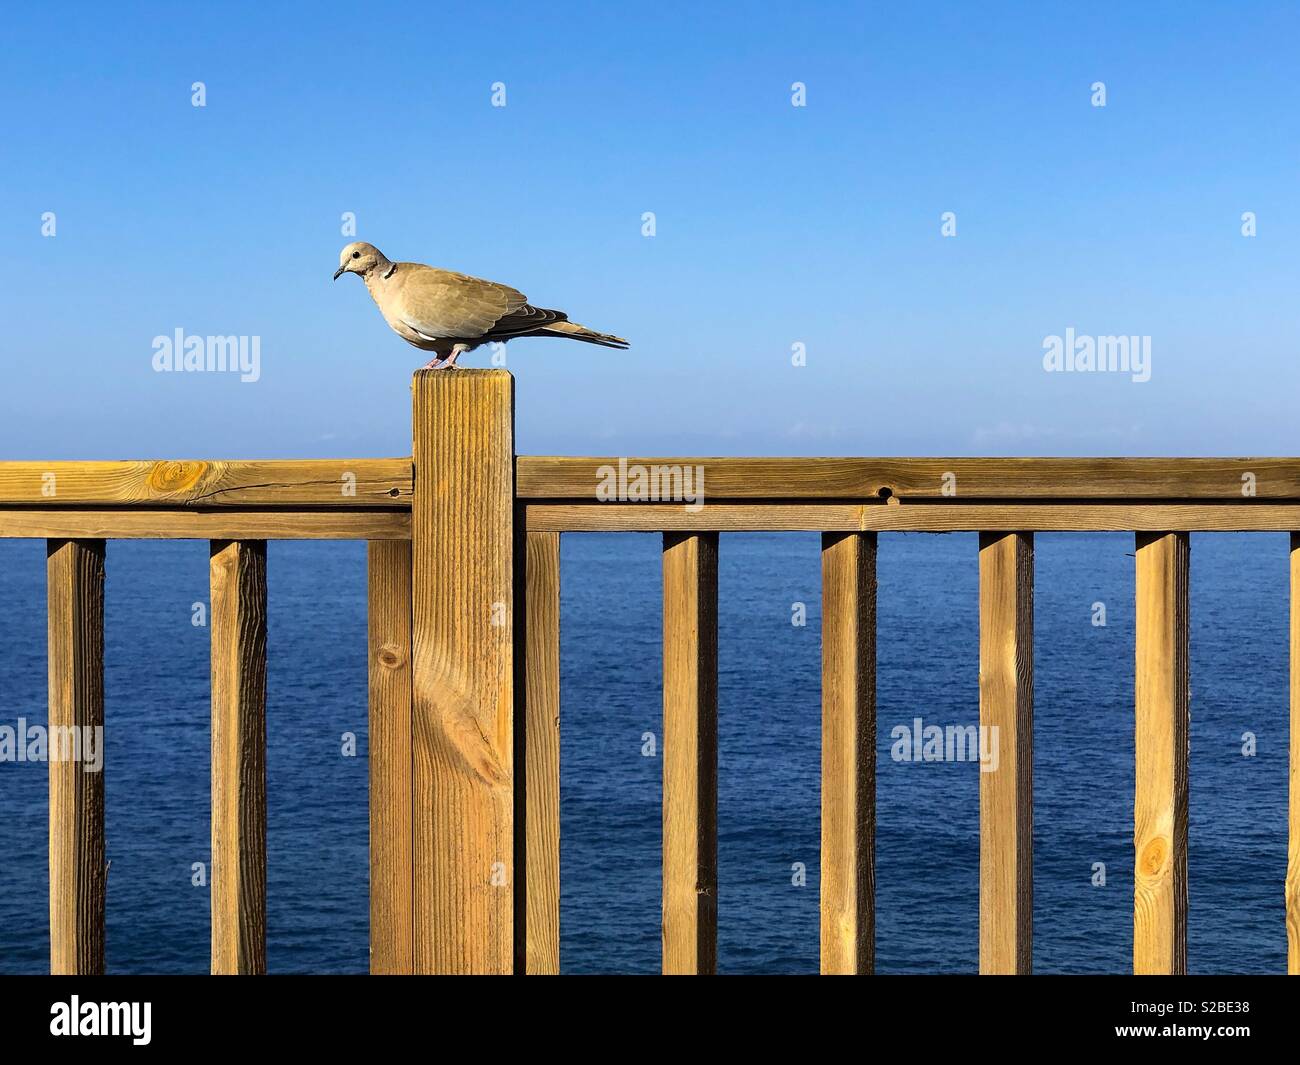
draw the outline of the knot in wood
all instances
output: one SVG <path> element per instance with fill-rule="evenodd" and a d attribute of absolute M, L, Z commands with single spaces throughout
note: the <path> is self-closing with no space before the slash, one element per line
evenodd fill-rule
<path fill-rule="evenodd" d="M 194 486 L 206 471 L 208 463 L 199 461 L 161 461 L 153 464 L 148 479 L 149 486 L 154 492 L 169 493 L 186 491 Z"/>
<path fill-rule="evenodd" d="M 1141 871 L 1148 876 L 1158 875 L 1164 868 L 1169 852 L 1169 842 L 1163 837 L 1158 836 L 1151 839 L 1143 849 L 1139 863 Z"/>

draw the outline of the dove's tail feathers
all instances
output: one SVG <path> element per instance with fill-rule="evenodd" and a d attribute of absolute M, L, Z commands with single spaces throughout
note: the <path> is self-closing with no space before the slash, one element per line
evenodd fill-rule
<path fill-rule="evenodd" d="M 629 342 L 621 337 L 592 330 L 577 323 L 566 321 L 557 321 L 539 330 L 531 335 L 565 337 L 601 346 L 619 349 L 628 349 Z"/>

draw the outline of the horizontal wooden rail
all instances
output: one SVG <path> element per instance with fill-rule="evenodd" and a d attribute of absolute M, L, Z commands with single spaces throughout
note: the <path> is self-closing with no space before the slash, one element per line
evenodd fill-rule
<path fill-rule="evenodd" d="M 330 510 L 265 509 L 253 510 L 172 510 L 130 507 L 83 509 L 0 507 L 0 538 L 111 539 L 314 539 L 402 540 L 410 538 L 411 510 L 385 509 Z"/>
<path fill-rule="evenodd" d="M 652 458 L 519 456 L 517 460 L 517 495 L 527 501 L 596 499 L 599 490 L 622 486 L 633 492 L 641 476 L 656 481 L 655 469 L 702 467 L 706 499 L 857 500 L 868 498 L 936 499 L 1242 500 L 1244 486 L 1258 499 L 1300 501 L 1300 458 L 720 458 L 682 457 Z"/>
<path fill-rule="evenodd" d="M 642 503 L 529 504 L 525 510 L 529 532 L 682 532 L 803 531 L 814 532 L 879 531 L 951 532 L 1086 531 L 1140 532 L 1145 531 L 1289 531 L 1300 528 L 1300 504 L 1239 503 L 1167 504 L 1065 504 L 927 502 L 894 504 L 766 504 L 710 503 L 696 510 L 682 504 Z"/>
<path fill-rule="evenodd" d="M 1300 527 L 1300 504 L 899 504 L 711 504 L 695 511 L 678 504 L 534 504 L 526 507 L 527 532 L 704 532 L 787 531 L 830 532 L 869 531 L 927 532 L 1112 531 L 1290 532 Z M 73 539 L 309 539 L 406 540 L 411 538 L 410 510 L 232 510 L 212 511 L 135 509 L 0 509 L 0 538 Z"/>
<path fill-rule="evenodd" d="M 336 507 L 345 509 L 409 505 L 413 494 L 413 469 L 410 457 L 386 459 L 335 459 L 218 461 L 0 462 L 0 506 L 279 507 L 283 508 Z"/>
<path fill-rule="evenodd" d="M 1118 501 L 1300 501 L 1300 458 L 730 458 L 595 458 L 556 456 L 519 456 L 516 460 L 517 498 L 529 502 L 597 500 L 597 492 L 620 470 L 703 467 L 706 500 L 861 501 L 883 499 L 963 501 L 1004 499 Z M 149 507 L 331 507 L 348 509 L 410 505 L 415 483 L 410 457 L 370 459 L 0 462 L 0 506 Z"/>

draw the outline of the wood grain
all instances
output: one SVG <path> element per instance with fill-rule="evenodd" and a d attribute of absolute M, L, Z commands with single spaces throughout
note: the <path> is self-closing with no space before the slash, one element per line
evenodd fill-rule
<path fill-rule="evenodd" d="M 717 611 L 718 535 L 669 533 L 663 539 L 663 756 L 662 971 L 666 974 L 713 974 L 716 970 L 717 870 Z"/>
<path fill-rule="evenodd" d="M 211 688 L 212 705 L 211 802 L 212 867 L 211 874 L 211 970 L 213 974 L 261 974 L 266 972 L 266 724 L 265 720 L 267 623 L 266 550 L 265 541 L 213 541 L 210 556 Z"/>
<path fill-rule="evenodd" d="M 513 965 L 514 826 L 513 529 L 513 378 L 501 370 L 417 371 L 413 389 L 414 460 L 420 487 L 413 504 L 413 700 L 415 920 L 415 969 L 421 973 L 510 973 Z"/>
<path fill-rule="evenodd" d="M 904 499 L 973 499 L 1208 500 L 1240 501 L 1243 497 L 1243 475 L 1253 474 L 1256 498 L 1264 500 L 1300 500 L 1300 458 L 855 458 L 607 457 L 519 456 L 518 493 L 522 500 L 595 501 L 598 488 L 611 483 L 608 473 L 621 467 L 703 467 L 705 500 L 865 500 L 887 496 Z"/>
<path fill-rule="evenodd" d="M 1136 536 L 1136 656 L 1135 691 L 1136 731 L 1134 972 L 1140 974 L 1183 974 L 1186 970 L 1188 770 L 1189 720 L 1189 539 L 1185 533 L 1143 534 Z"/>
<path fill-rule="evenodd" d="M 243 510 L 231 509 L 220 511 L 140 509 L 121 507 L 114 509 L 0 508 L 0 538 L 185 539 L 219 540 L 232 539 L 410 539 L 410 510 Z"/>
<path fill-rule="evenodd" d="M 414 972 L 414 923 L 412 837 L 412 697 L 411 693 L 412 561 L 410 541 L 371 541 L 368 545 L 369 718 L 368 727 L 370 841 L 370 971 L 374 974 L 408 974 Z"/>
<path fill-rule="evenodd" d="M 876 686 L 876 568 L 877 538 L 875 533 L 826 533 L 822 539 L 822 680 L 820 966 L 821 974 L 865 974 L 874 971 L 874 889 Z"/>
<path fill-rule="evenodd" d="M 996 757 L 980 763 L 980 931 L 979 970 L 981 974 L 1029 974 L 1032 967 L 1033 808 L 1032 799 L 1033 732 L 1033 535 L 1024 533 L 982 533 L 979 548 L 980 604 L 980 711 L 981 751 Z"/>
<path fill-rule="evenodd" d="M 523 957 L 516 960 L 516 970 L 532 975 L 559 974 L 560 864 L 560 573 L 559 534 L 533 533 L 526 536 L 525 656 L 523 742 L 516 741 L 516 751 L 525 751 L 524 765 L 516 765 L 517 779 L 522 775 L 524 796 L 523 829 L 516 823 L 517 842 L 525 842 L 525 858 L 515 866 L 525 868 L 523 899 L 516 895 L 516 917 L 525 916 L 522 928 L 517 922 L 517 954 L 522 947 Z"/>
<path fill-rule="evenodd" d="M 105 903 L 107 875 L 104 828 L 104 776 L 102 768 L 104 711 L 103 646 L 105 547 L 103 541 L 51 541 L 47 546 L 49 724 L 47 743 L 49 779 L 49 887 L 51 972 L 55 974 L 103 974 L 105 965 Z M 97 760 L 85 745 L 87 737 L 97 748 L 101 770 L 88 772 Z"/>
<path fill-rule="evenodd" d="M 318 507 L 389 507 L 409 504 L 414 489 L 410 458 L 370 459 L 247 460 L 243 461 L 197 460 L 57 462 L 0 462 L 0 505 L 45 506 L 100 506 L 113 505 L 190 507 L 263 506 L 295 508 Z"/>
<path fill-rule="evenodd" d="M 1290 608 L 1289 631 L 1290 670 L 1288 860 L 1285 884 L 1286 923 L 1288 946 L 1288 975 L 1300 975 L 1300 532 L 1293 532 L 1290 539 Z"/>
<path fill-rule="evenodd" d="M 631 503 L 529 504 L 526 509 L 527 530 L 540 532 L 619 531 L 816 531 L 1016 532 L 1021 531 L 1290 531 L 1300 525 L 1300 504 L 1241 503 L 1171 504 L 1114 504 L 907 502 L 859 504 L 783 504 L 710 503 L 695 512 L 680 504 Z"/>

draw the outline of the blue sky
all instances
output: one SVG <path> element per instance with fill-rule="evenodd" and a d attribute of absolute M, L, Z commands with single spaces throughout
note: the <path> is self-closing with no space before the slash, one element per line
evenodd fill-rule
<path fill-rule="evenodd" d="M 356 277 L 333 281 L 345 211 L 385 253 L 503 281 L 595 328 L 631 338 L 628 353 L 539 338 L 511 343 L 520 452 L 592 454 L 1296 454 L 1300 107 L 1295 70 L 1300 4 L 1043 4 L 495 4 L 26 5 L 5 13 L 0 231 L 5 244 L 0 439 L 2 458 L 366 456 L 409 453 L 409 373 L 428 357 L 390 333 Z M 153 372 L 153 337 L 185 333 L 261 337 L 261 380 Z M 1043 342 L 1065 333 L 1151 336 L 1151 378 L 1043 371 Z M 957 236 L 941 236 L 942 213 L 956 213 Z M 806 83 L 806 107 L 791 106 L 792 83 Z M 505 83 L 507 106 L 492 107 L 492 83 Z M 193 82 L 205 83 L 206 107 L 191 106 Z M 1106 83 L 1106 107 L 1091 106 L 1095 81 Z M 1241 235 L 1245 211 L 1256 214 L 1257 236 Z M 655 212 L 656 235 L 642 236 L 642 213 Z M 43 213 L 55 212 L 56 236 L 42 236 Z M 791 365 L 793 344 L 805 345 L 807 365 Z"/>

